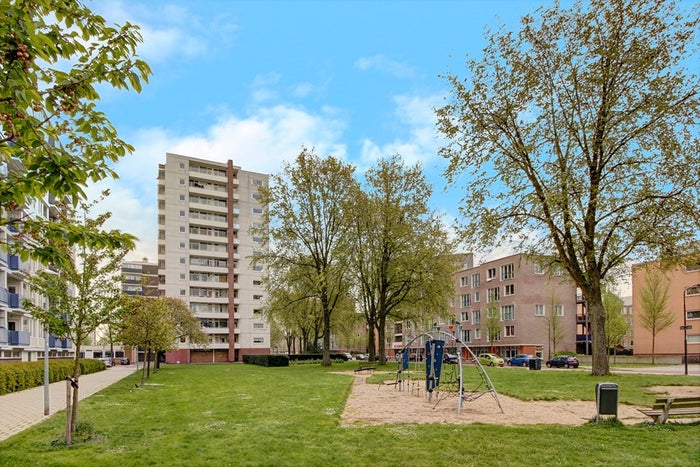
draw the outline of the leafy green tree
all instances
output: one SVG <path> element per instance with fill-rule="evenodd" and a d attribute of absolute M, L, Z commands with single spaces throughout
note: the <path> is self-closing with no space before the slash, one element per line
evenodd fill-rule
<path fill-rule="evenodd" d="M 355 193 L 352 208 L 352 228 L 349 234 L 353 242 L 352 267 L 367 325 L 367 347 L 370 351 L 370 361 L 374 361 L 374 349 L 378 349 L 380 363 L 385 364 L 387 319 L 392 318 L 400 320 L 417 318 L 420 310 L 431 309 L 433 316 L 443 314 L 448 309 L 447 302 L 454 290 L 451 274 L 455 271 L 453 247 L 438 216 L 430 211 L 427 204 L 432 192 L 420 165 L 406 167 L 399 155 L 392 157 L 381 159 L 365 175 L 366 185 Z M 375 335 L 378 341 L 375 346 Z"/>
<path fill-rule="evenodd" d="M 110 25 L 101 17 L 91 12 L 80 0 L 0 0 L 0 145 L 0 165 L 10 169 L 0 172 L 0 225 L 10 224 L 30 237 L 50 237 L 91 246 L 121 248 L 125 239 L 85 228 L 80 224 L 50 222 L 24 214 L 22 209 L 32 199 L 40 199 L 51 196 L 58 200 L 68 199 L 76 203 L 85 199 L 84 189 L 88 183 L 116 176 L 111 164 L 134 149 L 119 138 L 114 127 L 96 105 L 99 98 L 97 88 L 102 85 L 139 91 L 151 72 L 147 64 L 136 57 L 136 48 L 142 39 L 136 26 L 127 23 L 123 26 Z M 56 259 L 44 256 L 53 250 L 40 250 L 34 256 L 47 263 Z M 25 257 L 31 251 L 31 242 L 15 244 Z"/>
<path fill-rule="evenodd" d="M 607 347 L 612 348 L 615 354 L 618 345 L 622 344 L 622 340 L 629 330 L 629 324 L 622 314 L 623 308 L 623 302 L 621 298 L 606 287 L 603 293 L 603 304 L 606 316 L 605 321 L 606 326 L 605 328 Z"/>
<path fill-rule="evenodd" d="M 485 319 L 484 323 L 486 326 L 486 336 L 488 341 L 491 345 L 491 351 L 495 349 L 494 342 L 499 341 L 501 336 L 500 319 L 498 308 L 495 304 L 491 303 L 485 308 Z"/>
<path fill-rule="evenodd" d="M 304 279 L 309 289 L 320 304 L 323 320 L 323 365 L 330 366 L 331 322 L 333 311 L 346 299 L 348 292 L 347 272 L 348 260 L 347 232 L 348 228 L 347 208 L 356 183 L 353 177 L 354 168 L 331 156 L 321 159 L 311 150 L 303 148 L 293 164 L 284 164 L 282 173 L 270 177 L 270 188 L 260 188 L 261 202 L 267 206 L 265 214 L 269 231 L 269 251 L 255 255 L 254 260 L 265 262 L 272 269 L 294 265 L 307 275 Z"/>
<path fill-rule="evenodd" d="M 641 312 L 638 319 L 642 327 L 650 332 L 652 336 L 652 364 L 655 364 L 655 341 L 656 337 L 659 333 L 673 324 L 675 318 L 672 312 L 668 307 L 669 295 L 669 282 L 661 270 L 654 268 L 649 268 L 646 272 L 646 286 L 641 292 Z"/>
<path fill-rule="evenodd" d="M 122 261 L 130 248 L 115 249 L 109 246 L 97 247 L 93 245 L 77 244 L 55 237 L 40 237 L 35 239 L 35 249 L 50 253 L 46 256 L 56 259 L 56 263 L 28 278 L 33 291 L 47 298 L 48 306 L 28 300 L 23 301 L 23 306 L 53 334 L 71 340 L 75 346 L 75 354 L 72 377 L 74 381 L 71 410 L 67 412 L 68 419 L 66 437 L 67 444 L 71 444 L 78 418 L 80 366 L 79 361 L 82 343 L 100 326 L 113 321 L 118 311 L 119 297 L 121 293 L 120 270 Z M 87 217 L 88 206 L 82 205 L 83 213 L 82 219 L 66 207 L 61 222 L 80 224 L 83 230 L 91 235 L 99 231 L 111 214 L 103 214 L 93 219 Z"/>
<path fill-rule="evenodd" d="M 700 218 L 697 214 L 699 160 L 697 127 L 700 114 L 698 77 L 683 67 L 688 63 L 698 63 L 698 9 L 683 11 L 672 2 L 657 0 L 592 0 L 575 2 L 569 10 L 556 6 L 523 17 L 521 30 L 515 34 L 501 29 L 489 34 L 482 58 L 468 61 L 469 76 L 465 81 L 452 74 L 447 76 L 453 98 L 437 112 L 439 130 L 448 140 L 440 152 L 449 162 L 446 175 L 450 182 L 467 179 L 462 205 L 464 237 L 475 247 L 515 241 L 521 250 L 545 255 L 554 253 L 556 263 L 567 270 L 587 300 L 592 325 L 593 375 L 609 374 L 602 295 L 605 278 L 628 259 L 648 255 L 662 255 L 664 261 L 678 261 L 682 253 L 694 252 L 697 261 L 697 233 L 700 229 Z"/>
<path fill-rule="evenodd" d="M 182 338 L 188 339 L 190 344 L 206 346 L 207 336 L 202 330 L 199 322 L 185 302 L 179 299 L 168 297 L 123 296 L 120 305 L 120 311 L 121 317 L 118 338 L 124 344 L 144 349 L 146 354 L 146 362 L 142 371 L 141 385 L 143 385 L 146 377 L 150 375 L 150 366 L 151 356 L 160 351 L 167 351 L 175 349 Z"/>

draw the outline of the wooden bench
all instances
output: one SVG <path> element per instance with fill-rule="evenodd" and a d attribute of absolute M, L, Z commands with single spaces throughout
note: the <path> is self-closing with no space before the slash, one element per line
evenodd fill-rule
<path fill-rule="evenodd" d="M 355 373 L 368 372 L 372 372 L 376 369 L 375 368 L 374 366 L 361 366 L 354 370 Z"/>
<path fill-rule="evenodd" d="M 665 423 L 669 417 L 691 415 L 700 415 L 700 396 L 692 396 L 690 397 L 675 397 L 657 398 L 651 409 L 638 409 L 644 414 L 653 418 L 655 423 Z"/>

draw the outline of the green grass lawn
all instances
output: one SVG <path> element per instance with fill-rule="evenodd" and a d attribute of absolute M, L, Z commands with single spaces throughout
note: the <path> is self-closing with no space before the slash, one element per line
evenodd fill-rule
<path fill-rule="evenodd" d="M 325 368 L 315 365 L 268 368 L 240 364 L 164 366 L 142 389 L 134 387 L 140 376 L 134 375 L 81 402 L 79 431 L 72 446 L 63 445 L 64 413 L 0 443 L 0 466 L 118 466 L 170 465 L 204 466 L 210 465 L 319 466 L 484 466 L 591 465 L 684 466 L 700 464 L 700 424 L 680 424 L 624 426 L 614 421 L 576 426 L 421 425 L 415 424 L 340 427 L 340 417 L 354 377 L 332 372 L 356 368 L 358 364 L 351 362 Z M 655 397 L 647 388 L 656 385 L 700 385 L 700 378 L 690 376 L 634 375 L 626 374 L 594 379 L 587 371 L 529 371 L 525 369 L 497 368 L 487 370 L 499 393 L 530 400 L 571 399 L 595 400 L 595 382 L 607 381 L 619 384 L 620 403 L 649 405 Z M 472 367 L 465 367 L 465 386 L 477 381 Z"/>

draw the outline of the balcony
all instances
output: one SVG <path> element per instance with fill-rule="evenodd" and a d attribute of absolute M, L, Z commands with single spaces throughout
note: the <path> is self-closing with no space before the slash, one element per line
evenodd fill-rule
<path fill-rule="evenodd" d="M 8 298 L 7 303 L 10 308 L 19 308 L 19 294 L 15 293 L 9 293 L 7 294 Z"/>
<path fill-rule="evenodd" d="M 8 289 L 4 287 L 0 287 L 0 304 L 7 304 L 8 302 Z"/>
<path fill-rule="evenodd" d="M 24 331 L 8 331 L 8 341 L 9 345 L 18 346 L 26 346 L 30 345 L 30 336 L 28 332 Z"/>
<path fill-rule="evenodd" d="M 8 267 L 10 270 L 17 271 L 19 270 L 19 263 L 20 265 L 19 256 L 15 255 L 8 254 L 7 259 Z"/>
<path fill-rule="evenodd" d="M 8 344 L 9 336 L 8 337 L 9 332 L 6 328 L 2 327 L 0 327 L 0 345 L 4 344 Z"/>

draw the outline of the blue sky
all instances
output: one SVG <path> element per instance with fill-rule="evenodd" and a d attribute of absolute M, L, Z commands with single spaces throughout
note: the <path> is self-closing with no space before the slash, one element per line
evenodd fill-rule
<path fill-rule="evenodd" d="M 356 165 L 360 174 L 379 157 L 400 153 L 408 163 L 421 162 L 435 191 L 430 206 L 443 214 L 447 224 L 458 215 L 459 189 L 447 187 L 441 175 L 445 164 L 436 154 L 440 145 L 433 109 L 441 105 L 449 90 L 446 81 L 438 76 L 453 72 L 464 77 L 466 56 L 477 57 L 485 44 L 485 31 L 502 25 L 517 31 L 519 18 L 549 1 L 510 0 L 456 1 L 214 1 L 109 0 L 87 4 L 111 23 L 131 22 L 140 25 L 144 39 L 138 54 L 152 66 L 153 75 L 141 94 L 102 88 L 100 105 L 123 138 L 135 147 L 135 152 L 116 165 L 120 180 L 100 182 L 90 193 L 109 187 L 112 194 L 101 207 L 114 213 L 110 226 L 134 234 L 141 240 L 129 259 L 157 260 L 157 168 L 168 152 L 221 161 L 231 159 L 245 170 L 278 174 L 282 160 L 292 160 L 304 146 L 316 148 L 316 154 L 337 156 Z"/>

